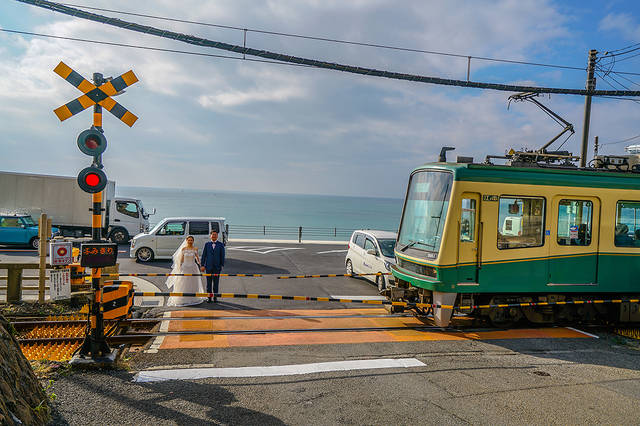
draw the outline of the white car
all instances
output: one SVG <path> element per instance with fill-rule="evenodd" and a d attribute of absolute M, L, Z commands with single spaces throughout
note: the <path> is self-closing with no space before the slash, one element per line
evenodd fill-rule
<path fill-rule="evenodd" d="M 385 273 L 389 273 L 392 264 L 395 264 L 394 249 L 398 235 L 394 232 L 374 230 L 355 230 L 351 236 L 345 261 L 346 270 L 348 274 Z M 376 283 L 380 292 L 383 290 L 393 281 L 393 277 L 389 275 L 370 275 L 365 278 Z"/>
<path fill-rule="evenodd" d="M 130 256 L 140 262 L 146 262 L 156 259 L 170 259 L 175 251 L 189 234 L 194 237 L 194 244 L 201 252 L 206 242 L 210 240 L 210 233 L 215 229 L 219 234 L 218 239 L 227 244 L 227 234 L 225 226 L 225 218 L 217 217 L 175 217 L 162 219 L 150 232 L 136 235 L 131 241 L 130 250 Z"/>

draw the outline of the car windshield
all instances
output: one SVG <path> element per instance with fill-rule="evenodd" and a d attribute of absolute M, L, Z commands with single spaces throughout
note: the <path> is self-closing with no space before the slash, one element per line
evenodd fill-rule
<path fill-rule="evenodd" d="M 167 223 L 162 221 L 158 223 L 148 232 L 151 234 L 155 234 L 160 227 Z"/>
<path fill-rule="evenodd" d="M 394 257 L 394 253 L 393 251 L 396 243 L 396 239 L 378 239 L 379 246 L 383 256 L 388 257 Z"/>
<path fill-rule="evenodd" d="M 31 226 L 36 225 L 36 224 L 32 218 L 31 216 L 23 216 L 22 219 L 26 225 Z"/>
<path fill-rule="evenodd" d="M 398 238 L 399 251 L 403 251 L 410 247 L 431 252 L 438 253 L 446 218 L 453 179 L 452 174 L 447 172 L 431 171 L 423 171 L 412 174 L 410 181 Z"/>

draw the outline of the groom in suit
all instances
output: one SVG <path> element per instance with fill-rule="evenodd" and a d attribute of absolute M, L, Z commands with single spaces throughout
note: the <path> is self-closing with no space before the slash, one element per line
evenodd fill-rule
<path fill-rule="evenodd" d="M 225 256 L 225 247 L 221 242 L 217 241 L 218 237 L 218 231 L 212 231 L 210 235 L 211 240 L 205 244 L 201 258 L 201 271 L 210 274 L 219 274 L 224 266 Z M 219 276 L 207 276 L 207 293 L 218 293 L 219 289 Z M 212 301 L 212 297 L 208 297 L 208 302 Z M 212 302 L 217 302 L 215 295 Z"/>

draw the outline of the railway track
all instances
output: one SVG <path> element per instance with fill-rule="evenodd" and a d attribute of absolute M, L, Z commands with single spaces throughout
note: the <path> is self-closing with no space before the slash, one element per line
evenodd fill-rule
<path fill-rule="evenodd" d="M 227 335 L 266 335 L 276 333 L 327 333 L 389 331 L 407 330 L 449 333 L 464 333 L 502 330 L 484 323 L 479 323 L 464 316 L 455 317 L 450 326 L 445 328 L 433 325 L 429 319 L 423 317 L 420 324 L 413 324 L 386 326 L 325 327 L 309 328 L 240 328 L 169 331 L 156 331 L 159 324 L 166 321 L 176 322 L 201 321 L 223 321 L 230 322 L 252 320 L 278 320 L 299 319 L 309 320 L 340 319 L 378 319 L 415 317 L 408 313 L 390 314 L 316 315 L 242 316 L 205 316 L 183 317 L 139 318 L 105 323 L 105 330 L 108 343 L 113 346 L 122 345 L 144 346 L 152 339 L 163 336 L 200 335 L 204 336 Z M 17 333 L 17 338 L 24 354 L 29 360 L 44 359 L 59 361 L 67 361 L 83 342 L 87 324 L 86 315 L 60 315 L 45 317 L 17 317 L 11 322 Z M 598 326 L 597 330 L 604 330 L 629 338 L 640 339 L 640 329 Z M 523 324 L 523 327 L 531 328 L 531 324 Z"/>

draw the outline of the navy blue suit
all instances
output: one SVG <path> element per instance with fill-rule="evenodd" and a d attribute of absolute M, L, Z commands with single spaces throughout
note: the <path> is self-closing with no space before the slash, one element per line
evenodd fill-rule
<path fill-rule="evenodd" d="M 205 244 L 201 258 L 201 266 L 205 267 L 205 272 L 209 274 L 219 274 L 224 266 L 225 256 L 225 247 L 221 242 L 217 241 L 214 243 L 210 241 Z M 207 284 L 207 293 L 219 293 L 219 276 L 206 276 Z"/>

